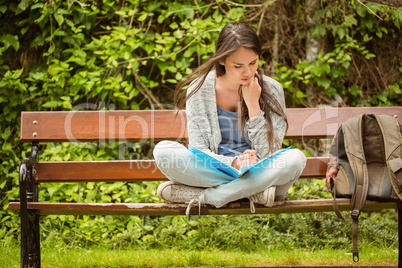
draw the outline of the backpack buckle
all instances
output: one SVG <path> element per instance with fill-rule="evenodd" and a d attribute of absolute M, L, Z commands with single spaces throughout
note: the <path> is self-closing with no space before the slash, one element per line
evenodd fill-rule
<path fill-rule="evenodd" d="M 351 213 L 351 217 L 354 219 L 358 219 L 358 218 L 360 215 L 360 211 L 358 210 L 353 210 Z"/>

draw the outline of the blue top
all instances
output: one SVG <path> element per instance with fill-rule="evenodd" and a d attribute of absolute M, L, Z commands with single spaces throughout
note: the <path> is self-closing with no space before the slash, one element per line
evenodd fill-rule
<path fill-rule="evenodd" d="M 218 118 L 222 139 L 219 145 L 218 154 L 228 156 L 235 156 L 242 153 L 247 149 L 251 149 L 251 143 L 249 139 L 247 131 L 244 128 L 243 135 L 241 135 L 242 128 L 241 124 L 237 125 L 238 118 L 236 117 L 240 114 L 237 112 L 231 112 L 217 106 Z M 228 150 L 233 150 L 239 152 L 237 154 Z"/>

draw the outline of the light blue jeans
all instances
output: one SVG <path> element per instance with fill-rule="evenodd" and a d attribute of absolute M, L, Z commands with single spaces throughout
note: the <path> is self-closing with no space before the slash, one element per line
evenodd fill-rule
<path fill-rule="evenodd" d="M 303 153 L 297 149 L 288 150 L 274 158 L 266 168 L 250 171 L 242 177 L 236 179 L 216 169 L 209 168 L 184 146 L 178 142 L 170 141 L 161 141 L 154 148 L 154 156 L 157 166 L 166 177 L 171 181 L 183 184 L 190 186 L 206 188 L 205 193 L 206 197 L 214 206 L 218 208 L 230 202 L 245 198 L 262 191 L 272 186 L 276 186 L 275 200 L 282 200 L 288 190 L 299 177 L 305 166 L 305 158 Z"/>

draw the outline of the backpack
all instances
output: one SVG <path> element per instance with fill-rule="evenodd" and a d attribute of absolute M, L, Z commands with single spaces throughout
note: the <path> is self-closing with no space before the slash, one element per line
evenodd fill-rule
<path fill-rule="evenodd" d="M 359 216 L 364 207 L 366 200 L 383 201 L 395 201 L 402 200 L 402 125 L 398 122 L 396 114 L 394 117 L 381 114 L 361 114 L 343 122 L 339 128 L 333 140 L 330 151 L 330 162 L 328 163 L 327 181 L 326 186 L 332 194 L 334 202 L 334 211 L 339 218 L 343 219 L 336 202 L 336 197 L 340 197 L 351 198 L 351 218 L 346 219 L 353 222 L 352 236 L 353 244 L 353 259 L 355 262 L 359 261 L 358 249 L 357 245 L 358 223 Z M 328 176 L 331 171 L 335 174 L 335 178 Z"/>

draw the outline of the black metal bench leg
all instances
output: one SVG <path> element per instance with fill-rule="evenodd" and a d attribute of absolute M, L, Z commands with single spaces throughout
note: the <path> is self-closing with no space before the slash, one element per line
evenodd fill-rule
<path fill-rule="evenodd" d="M 36 268 L 36 267 L 40 268 L 40 244 L 39 221 L 39 217 L 32 212 L 26 211 L 26 202 L 25 204 L 25 209 L 21 209 L 21 268 L 33 267 Z M 23 200 L 24 198 L 20 199 Z M 21 188 L 24 189 L 24 187 Z"/>
<path fill-rule="evenodd" d="M 20 208 L 21 230 L 21 261 L 20 268 L 28 268 L 28 257 L 29 253 L 28 246 L 28 231 L 29 233 L 28 224 L 28 214 L 27 207 L 26 188 L 27 180 L 26 182 L 27 172 L 27 160 L 23 160 L 20 166 L 19 174 L 20 192 Z"/>
<path fill-rule="evenodd" d="M 29 238 L 30 244 L 28 245 L 30 254 L 29 256 L 30 262 L 34 268 L 41 268 L 40 257 L 40 235 L 39 216 L 34 213 L 35 212 L 30 212 L 28 225 L 30 232 L 31 236 Z M 32 183 L 29 184 L 28 193 L 34 202 L 38 202 L 38 184 L 34 182 L 34 165 L 31 170 L 30 178 L 32 179 Z"/>
<path fill-rule="evenodd" d="M 39 223 L 39 216 L 38 216 L 33 213 L 29 213 L 28 229 L 29 229 L 28 245 L 29 253 L 29 267 L 39 268 L 41 267 L 40 258 L 40 244 Z"/>
<path fill-rule="evenodd" d="M 34 165 L 37 160 L 38 150 L 38 142 L 33 142 L 32 147 L 31 156 L 29 160 L 25 159 L 21 163 L 19 172 L 20 190 L 20 207 L 21 229 L 21 268 L 25 268 L 29 267 L 40 268 L 40 249 L 39 216 L 35 214 L 35 211 L 29 211 L 27 208 L 27 202 L 38 202 L 38 186 L 35 182 L 34 169 Z"/>
<path fill-rule="evenodd" d="M 28 239 L 29 261 L 29 267 L 40 268 L 40 241 L 39 216 L 33 211 L 28 211 Z M 37 202 L 38 200 L 38 185 L 34 181 L 34 165 L 32 168 L 28 170 L 28 174 L 27 179 L 28 177 L 27 194 L 27 201 L 30 202 L 30 201 Z"/>

